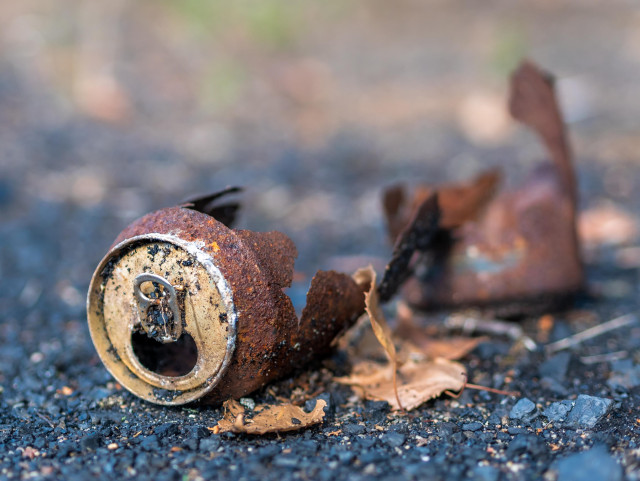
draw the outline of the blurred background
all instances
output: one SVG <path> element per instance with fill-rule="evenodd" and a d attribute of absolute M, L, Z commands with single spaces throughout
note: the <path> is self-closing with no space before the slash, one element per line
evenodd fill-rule
<path fill-rule="evenodd" d="M 0 6 L 0 307 L 9 320 L 31 322 L 84 321 L 84 297 L 91 273 L 119 231 L 132 220 L 149 211 L 232 184 L 246 186 L 240 228 L 283 231 L 292 237 L 300 251 L 297 268 L 304 277 L 321 268 L 351 266 L 341 256 L 383 259 L 390 253 L 380 206 L 380 190 L 394 182 L 465 180 L 488 166 L 503 166 L 509 185 L 516 185 L 544 154 L 536 139 L 511 121 L 504 110 L 508 75 L 522 57 L 529 57 L 557 76 L 560 95 L 577 157 L 583 209 L 610 205 L 627 213 L 626 262 L 640 265 L 633 224 L 638 204 L 640 133 L 640 2 L 629 0 L 559 0 L 555 1 L 369 0 L 179 0 L 55 0 L 2 0 Z M 7 323 L 3 329 L 6 340 L 19 323 Z M 616 284 L 611 291 L 627 292 L 637 286 Z"/>

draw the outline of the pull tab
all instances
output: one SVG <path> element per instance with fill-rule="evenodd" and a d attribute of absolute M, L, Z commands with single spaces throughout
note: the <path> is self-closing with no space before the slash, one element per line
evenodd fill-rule
<path fill-rule="evenodd" d="M 134 292 L 138 307 L 139 317 L 142 327 L 149 337 L 163 343 L 176 342 L 182 335 L 182 316 L 178 303 L 178 299 L 175 287 L 162 277 L 154 274 L 144 273 L 138 275 L 134 281 Z M 146 282 L 152 282 L 154 290 L 145 294 L 140 287 Z"/>

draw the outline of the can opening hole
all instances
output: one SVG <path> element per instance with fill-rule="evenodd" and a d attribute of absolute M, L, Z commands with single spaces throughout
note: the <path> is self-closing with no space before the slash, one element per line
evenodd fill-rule
<path fill-rule="evenodd" d="M 163 344 L 151 338 L 144 332 L 133 332 L 131 339 L 131 343 L 134 353 L 140 362 L 146 369 L 166 377 L 176 377 L 183 376 L 189 373 L 196 364 L 198 356 L 197 347 L 192 337 L 187 333 L 183 333 L 181 337 L 175 342 Z"/>
<path fill-rule="evenodd" d="M 149 281 L 145 281 L 140 284 L 140 290 L 144 295 L 150 299 L 158 299 L 166 297 L 165 287 L 157 282 Z"/>

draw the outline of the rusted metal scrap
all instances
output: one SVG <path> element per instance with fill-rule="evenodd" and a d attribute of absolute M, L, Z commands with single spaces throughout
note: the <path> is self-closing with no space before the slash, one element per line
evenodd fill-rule
<path fill-rule="evenodd" d="M 312 280 L 304 310 L 299 320 L 291 301 L 282 291 L 291 285 L 297 251 L 292 241 L 279 231 L 261 233 L 230 228 L 238 206 L 233 203 L 220 204 L 221 198 L 239 190 L 233 188 L 180 205 L 153 212 L 132 223 L 119 235 L 93 275 L 87 301 L 88 319 L 91 336 L 98 353 L 105 366 L 124 387 L 145 400 L 164 405 L 178 405 L 197 400 L 215 403 L 247 394 L 328 352 L 335 336 L 353 323 L 364 311 L 364 290 L 347 275 L 331 271 L 319 271 Z M 214 218 L 217 213 L 224 222 Z"/>
<path fill-rule="evenodd" d="M 551 161 L 540 165 L 533 171 L 525 183 L 515 190 L 496 193 L 500 178 L 498 171 L 490 171 L 465 184 L 417 187 L 411 195 L 403 186 L 394 186 L 385 192 L 383 203 L 391 238 L 398 240 L 411 224 L 411 218 L 430 196 L 437 192 L 440 214 L 439 231 L 429 235 L 429 244 L 417 249 L 410 267 L 412 275 L 405 284 L 403 292 L 408 302 L 414 306 L 426 309 L 466 306 L 490 307 L 510 316 L 558 307 L 583 287 L 583 270 L 576 228 L 577 191 L 571 156 L 567 138 L 551 78 L 529 62 L 523 62 L 511 77 L 509 108 L 511 115 L 536 133 L 545 146 Z"/>

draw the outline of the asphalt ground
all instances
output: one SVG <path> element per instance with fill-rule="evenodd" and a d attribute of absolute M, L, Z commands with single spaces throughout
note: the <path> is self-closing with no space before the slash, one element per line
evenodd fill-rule
<path fill-rule="evenodd" d="M 0 61 L 0 319 L 0 477 L 7 479 L 285 479 L 556 479 L 638 479 L 639 325 L 634 322 L 550 356 L 543 346 L 619 316 L 638 313 L 638 264 L 635 243 L 600 247 L 587 256 L 588 289 L 567 312 L 553 313 L 553 329 L 544 337 L 538 317 L 518 321 L 537 347 L 532 352 L 505 336 L 494 335 L 463 359 L 473 383 L 521 393 L 514 397 L 467 389 L 459 399 L 438 398 L 407 414 L 392 414 L 384 403 L 359 401 L 350 389 L 332 382 L 332 377 L 349 369 L 341 352 L 297 375 L 250 396 L 256 403 L 291 397 L 311 409 L 314 401 L 307 396 L 321 391 L 329 406 L 325 423 L 299 432 L 259 437 L 211 433 L 222 414 L 218 407 L 162 408 L 140 401 L 117 385 L 99 361 L 89 338 L 84 303 L 91 273 L 120 230 L 139 215 L 230 184 L 246 187 L 239 227 L 261 230 L 279 229 L 291 236 L 298 248 L 299 286 L 290 293 L 299 306 L 308 280 L 317 269 L 384 261 L 390 254 L 380 208 L 380 190 L 394 181 L 440 181 L 465 179 L 486 165 L 502 165 L 512 186 L 522 178 L 540 155 L 535 139 L 517 131 L 503 131 L 499 121 L 489 133 L 458 116 L 455 101 L 479 90 L 489 106 L 504 86 L 502 72 L 488 74 L 468 59 L 479 53 L 459 47 L 464 39 L 451 40 L 447 57 L 440 51 L 411 49 L 422 30 L 415 25 L 395 43 L 382 34 L 385 21 L 376 21 L 371 28 L 355 23 L 355 33 L 337 35 L 326 49 L 311 42 L 305 52 L 331 64 L 333 78 L 348 79 L 345 98 L 352 98 L 363 84 L 388 102 L 348 104 L 318 112 L 311 107 L 289 110 L 268 103 L 267 112 L 241 105 L 228 121 L 194 112 L 189 103 L 163 103 L 136 70 L 122 69 L 137 114 L 127 120 L 105 121 L 76 108 L 51 86 L 56 83 L 15 52 L 21 43 L 8 44 Z M 573 15 L 571 2 L 559 11 L 522 9 L 561 49 L 535 39 L 531 53 L 547 66 L 573 79 L 574 105 L 588 105 L 587 114 L 576 107 L 571 125 L 577 157 L 582 210 L 607 200 L 627 210 L 633 218 L 638 214 L 637 100 L 631 80 L 637 72 L 633 43 L 624 43 L 636 18 L 621 7 L 606 12 L 588 8 Z M 360 61 L 360 77 L 346 66 L 365 41 L 346 42 L 343 50 L 330 46 L 364 33 L 379 50 L 387 71 L 376 70 L 374 58 Z M 154 62 L 138 67 L 153 76 L 162 93 L 171 91 L 176 73 Z M 291 65 L 293 92 L 309 70 L 290 56 L 266 61 L 268 65 Z M 435 106 L 412 101 L 415 84 L 440 77 L 420 94 L 447 99 Z M 143 15 L 134 11 L 123 38 L 135 45 L 147 30 L 135 30 Z M 451 333 L 443 325 L 450 312 L 429 315 L 427 322 L 443 337 Z M 496 7 L 483 18 L 486 26 L 510 17 Z M 400 84 L 406 98 L 384 83 L 394 78 L 417 80 Z M 577 33 L 592 30 L 608 41 L 584 40 Z M 468 13 L 449 24 L 458 33 Z M 614 45 L 624 45 L 627 53 L 612 55 Z M 419 66 L 397 77 L 401 65 Z M 250 88 L 249 104 L 261 98 Z M 132 56 L 148 54 L 143 44 Z M 449 40 L 442 28 L 433 36 Z M 441 18 L 456 18 L 454 8 Z M 397 27 L 398 18 L 391 16 L 386 21 Z M 603 17 L 610 22 L 594 31 Z"/>

